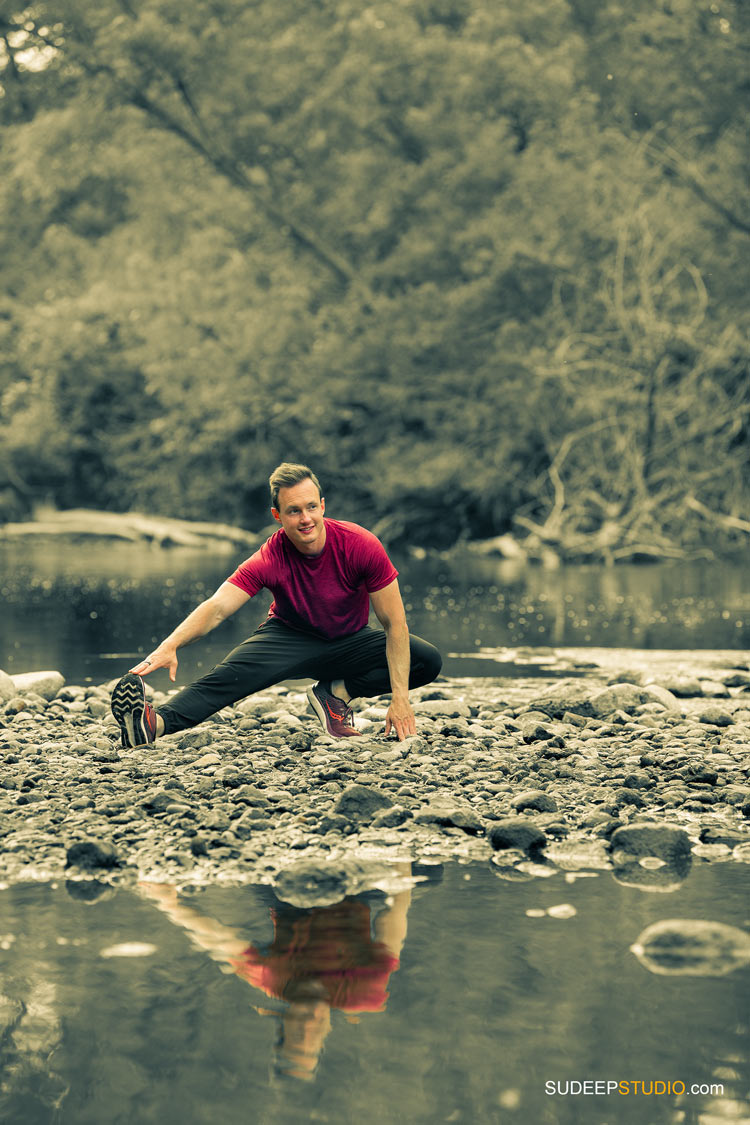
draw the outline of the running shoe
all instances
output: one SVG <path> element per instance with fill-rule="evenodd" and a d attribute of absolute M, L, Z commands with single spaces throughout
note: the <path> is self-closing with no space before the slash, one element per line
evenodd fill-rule
<path fill-rule="evenodd" d="M 120 727 L 122 748 L 132 748 L 153 743 L 156 738 L 157 717 L 154 708 L 146 701 L 144 681 L 141 677 L 132 673 L 128 673 L 119 680 L 113 690 L 111 698 L 111 710 Z"/>
<path fill-rule="evenodd" d="M 346 703 L 331 693 L 329 684 L 320 682 L 307 689 L 307 699 L 320 720 L 327 733 L 336 738 L 358 736 L 362 733 L 355 728 L 353 720 L 353 711 Z"/>

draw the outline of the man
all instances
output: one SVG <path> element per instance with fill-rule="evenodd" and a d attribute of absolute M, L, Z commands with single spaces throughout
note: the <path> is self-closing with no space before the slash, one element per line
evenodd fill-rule
<path fill-rule="evenodd" d="M 155 649 L 118 682 L 112 694 L 112 711 L 120 726 L 123 747 L 152 743 L 157 737 L 194 726 L 221 709 L 285 679 L 311 677 L 318 681 L 307 690 L 308 700 L 326 732 L 336 738 L 358 736 L 350 704 L 354 697 L 392 693 L 385 721 L 385 736 L 393 729 L 400 741 L 416 733 L 415 717 L 408 696 L 409 689 L 432 682 L 440 672 L 441 656 L 433 646 L 409 633 L 395 569 L 378 538 L 357 524 L 327 519 L 318 479 L 307 466 L 284 462 L 269 477 L 273 518 L 282 526 Z M 146 700 L 143 677 L 160 668 L 167 668 L 174 682 L 178 665 L 177 650 L 212 630 L 265 586 L 274 596 L 268 617 L 257 630 L 211 671 L 155 710 Z M 373 629 L 368 624 L 370 605 L 384 629 Z"/>

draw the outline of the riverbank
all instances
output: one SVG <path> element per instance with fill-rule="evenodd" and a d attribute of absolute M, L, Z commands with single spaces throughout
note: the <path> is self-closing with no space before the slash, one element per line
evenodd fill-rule
<path fill-rule="evenodd" d="M 30 677 L 0 678 L 0 879 L 6 884 L 33 879 L 85 879 L 128 884 L 144 878 L 185 886 L 232 882 L 271 882 L 292 901 L 313 904 L 378 883 L 392 861 L 488 860 L 503 878 L 532 878 L 560 867 L 567 871 L 611 869 L 616 878 L 654 889 L 670 889 L 684 878 L 692 862 L 750 861 L 750 666 L 741 654 L 655 654 L 609 650 L 567 650 L 556 653 L 572 676 L 556 682 L 532 679 L 445 679 L 412 694 L 419 734 L 403 743 L 382 737 L 385 706 L 361 700 L 356 719 L 363 737 L 345 746 L 321 733 L 300 685 L 280 686 L 249 698 L 199 727 L 136 750 L 119 748 L 117 727 L 109 712 L 109 684 L 86 687 Z M 156 705 L 166 698 L 148 688 Z"/>

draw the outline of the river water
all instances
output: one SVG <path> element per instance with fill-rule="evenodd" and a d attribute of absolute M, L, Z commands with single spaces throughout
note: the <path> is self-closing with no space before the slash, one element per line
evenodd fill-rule
<path fill-rule="evenodd" d="M 0 1060 L 6 1064 L 0 1090 L 0 1119 L 6 1125 L 297 1125 L 301 1123 L 538 1123 L 542 1125 L 705 1125 L 750 1121 L 748 969 L 721 976 L 657 975 L 629 950 L 646 925 L 668 917 L 704 917 L 707 897 L 716 904 L 711 918 L 736 925 L 748 924 L 746 864 L 695 865 L 678 894 L 655 894 L 619 885 L 606 873 L 507 882 L 490 864 L 414 869 L 425 881 L 388 899 L 376 893 L 329 907 L 301 911 L 279 902 L 268 888 L 213 888 L 171 901 L 167 888 L 109 891 L 93 902 L 90 885 L 24 885 L 0 891 Z M 576 1093 L 583 1083 L 618 1083 L 588 1094 Z M 378 961 L 369 976 L 354 968 Z"/>
<path fill-rule="evenodd" d="M 395 559 L 412 631 L 436 644 L 444 654 L 446 675 L 531 674 L 539 648 L 593 646 L 648 649 L 750 649 L 750 584 L 746 565 L 702 562 L 616 567 L 572 566 L 553 571 L 467 554 L 450 558 Z M 0 667 L 10 673 L 55 667 L 73 682 L 108 680 L 120 674 L 173 628 L 199 601 L 214 591 L 242 559 L 242 554 L 150 549 L 131 544 L 76 545 L 48 543 L 0 543 L 0 594 L 4 603 L 0 638 Z M 180 683 L 207 669 L 250 633 L 266 614 L 270 599 L 264 591 L 214 633 L 181 653 Z"/>
<path fill-rule="evenodd" d="M 177 899 L 170 887 L 111 890 L 77 883 L 0 887 L 0 1121 L 5 1125 L 296 1125 L 303 1122 L 514 1123 L 549 1125 L 711 1125 L 750 1122 L 750 970 L 741 967 L 725 976 L 656 976 L 629 950 L 646 925 L 669 918 L 698 918 L 748 928 L 748 863 L 709 863 L 696 857 L 688 878 L 670 894 L 649 893 L 596 871 L 509 882 L 493 864 L 414 868 L 422 881 L 411 891 L 342 902 L 323 912 L 291 910 L 264 887 L 211 888 Z M 447 675 L 543 675 L 546 650 L 556 646 L 748 650 L 750 646 L 750 588 L 742 565 L 676 564 L 648 567 L 528 569 L 466 554 L 463 558 L 397 559 L 411 628 L 443 649 Z M 56 667 L 73 683 L 117 677 L 232 571 L 241 556 L 97 545 L 2 544 L 0 548 L 0 589 L 3 599 L 0 666 L 9 672 Z M 260 596 L 208 638 L 181 653 L 179 683 L 210 666 L 265 617 L 269 600 Z M 586 1082 L 630 1083 L 626 1093 L 574 1093 Z M 368 966 L 377 946 L 376 970 L 362 981 L 351 961 L 353 944 Z"/>

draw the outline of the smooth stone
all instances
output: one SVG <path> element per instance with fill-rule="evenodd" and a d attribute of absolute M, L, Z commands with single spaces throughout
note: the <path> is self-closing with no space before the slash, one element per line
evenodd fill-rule
<path fill-rule="evenodd" d="M 541 812 L 554 812 L 558 810 L 558 805 L 554 798 L 545 792 L 540 790 L 529 790 L 519 794 L 511 800 L 511 806 L 518 812 L 529 809 Z"/>
<path fill-rule="evenodd" d="M 533 854 L 543 847 L 547 840 L 545 833 L 525 818 L 507 818 L 493 825 L 489 832 L 489 836 L 492 847 L 497 851 L 510 848 L 519 849 L 529 855 Z"/>
<path fill-rule="evenodd" d="M 676 697 L 701 697 L 703 693 L 700 682 L 697 677 L 685 676 L 677 676 L 667 677 L 661 676 L 658 681 L 658 684 L 649 680 L 645 682 L 644 686 L 649 687 L 660 686 Z"/>
<path fill-rule="evenodd" d="M 52 701 L 65 684 L 65 679 L 59 671 L 36 671 L 13 675 L 11 679 L 17 692 L 22 695 L 33 693 L 41 696 L 48 701 Z"/>
<path fill-rule="evenodd" d="M 719 681 L 709 680 L 701 680 L 700 683 L 703 695 L 724 698 L 728 698 L 730 695 L 728 688 L 725 684 Z"/>
<path fill-rule="evenodd" d="M 613 857 L 618 853 L 636 859 L 646 856 L 655 856 L 669 863 L 676 859 L 681 859 L 690 855 L 691 841 L 684 829 L 670 825 L 639 822 L 618 828 L 613 834 L 610 841 L 610 850 Z"/>
<path fill-rule="evenodd" d="M 699 717 L 700 723 L 726 727 L 731 725 L 735 722 L 730 712 L 718 705 L 710 705 L 704 708 Z"/>
<path fill-rule="evenodd" d="M 669 710 L 680 711 L 680 706 L 676 698 L 664 688 L 650 687 L 624 682 L 615 684 L 591 696 L 590 701 L 593 717 L 604 718 L 619 710 L 629 713 L 634 711 L 642 705 L 651 702 L 660 703 Z"/>
<path fill-rule="evenodd" d="M 725 975 L 750 963 L 750 935 L 743 930 L 718 922 L 680 918 L 661 921 L 645 928 L 631 949 L 642 965 L 655 974 L 717 977 Z"/>

